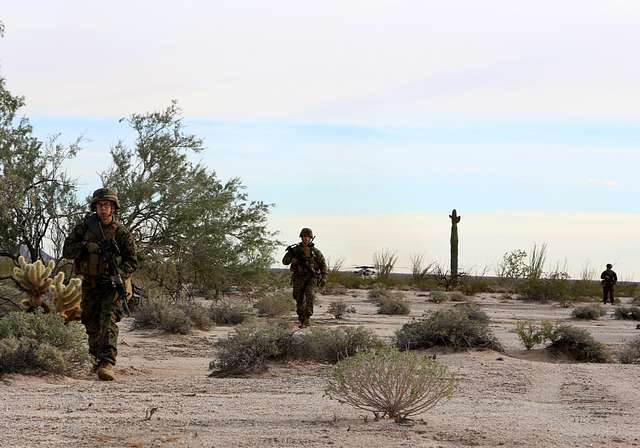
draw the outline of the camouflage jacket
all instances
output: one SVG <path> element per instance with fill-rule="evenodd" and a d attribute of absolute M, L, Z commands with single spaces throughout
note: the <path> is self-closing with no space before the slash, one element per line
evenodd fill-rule
<path fill-rule="evenodd" d="M 320 250 L 315 247 L 313 243 L 312 243 L 305 247 L 300 243 L 286 250 L 286 252 L 282 261 L 284 265 L 291 265 L 290 270 L 296 275 L 312 275 L 320 277 L 326 276 L 327 270 L 326 260 Z"/>
<path fill-rule="evenodd" d="M 81 275 L 99 280 L 105 279 L 110 275 L 102 257 L 102 248 L 99 237 L 89 229 L 88 220 L 91 215 L 87 215 L 81 222 L 76 225 L 72 232 L 65 240 L 63 250 L 63 257 L 67 259 L 73 259 L 76 273 Z M 137 269 L 138 259 L 135 241 L 132 234 L 120 223 L 114 219 L 111 224 L 106 226 L 101 224 L 106 240 L 115 240 L 114 259 L 119 271 L 124 279 L 128 278 Z"/>
<path fill-rule="evenodd" d="M 617 275 L 613 270 L 609 269 L 608 269 L 604 271 L 603 271 L 601 275 L 602 284 L 607 286 L 611 286 L 616 284 L 617 282 Z"/>

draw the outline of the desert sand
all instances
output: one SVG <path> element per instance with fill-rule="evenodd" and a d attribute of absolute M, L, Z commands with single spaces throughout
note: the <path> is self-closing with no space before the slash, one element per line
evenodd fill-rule
<path fill-rule="evenodd" d="M 88 372 L 80 372 L 76 378 L 60 378 L 8 375 L 0 379 L 0 447 L 425 447 L 640 447 L 640 365 L 578 363 L 551 357 L 543 347 L 525 352 L 513 330 L 518 319 L 558 319 L 590 330 L 593 336 L 615 352 L 640 332 L 633 321 L 613 320 L 611 305 L 604 317 L 596 321 L 579 321 L 570 319 L 571 310 L 554 303 L 534 304 L 496 294 L 485 294 L 469 298 L 489 315 L 493 331 L 506 350 L 505 354 L 487 350 L 471 350 L 455 353 L 436 351 L 438 361 L 446 365 L 459 380 L 453 397 L 404 425 L 385 420 L 373 421 L 372 416 L 324 397 L 323 391 L 331 366 L 312 363 L 273 364 L 266 373 L 242 378 L 208 378 L 208 364 L 215 356 L 213 341 L 233 331 L 233 327 L 220 327 L 186 336 L 164 334 L 157 331 L 133 329 L 130 317 L 120 323 L 120 340 L 116 382 L 101 382 Z M 452 305 L 430 303 L 424 292 L 407 292 L 412 309 L 411 316 L 380 316 L 374 305 L 366 300 L 366 291 L 353 290 L 341 298 L 355 306 L 356 312 L 339 322 L 324 311 L 336 296 L 319 296 L 313 325 L 364 325 L 386 338 L 409 319 L 421 316 L 425 310 Z"/>

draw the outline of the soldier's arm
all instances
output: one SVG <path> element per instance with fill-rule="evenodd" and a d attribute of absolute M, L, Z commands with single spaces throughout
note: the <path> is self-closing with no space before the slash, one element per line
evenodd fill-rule
<path fill-rule="evenodd" d="M 617 283 L 618 277 L 617 279 L 617 274 L 614 272 L 612 272 L 613 276 L 613 279 L 614 283 Z"/>
<path fill-rule="evenodd" d="M 327 274 L 327 266 L 325 258 L 322 252 L 318 251 L 318 262 L 321 274 L 324 276 Z"/>
<path fill-rule="evenodd" d="M 128 231 L 123 231 L 119 236 L 118 247 L 120 251 L 121 261 L 120 269 L 124 277 L 128 277 L 138 268 L 138 254 L 134 236 Z"/>
<path fill-rule="evenodd" d="M 66 259 L 74 259 L 80 256 L 86 244 L 84 237 L 86 230 L 83 223 L 78 223 L 74 228 L 70 235 L 68 235 L 64 242 L 63 249 L 63 257 Z"/>
<path fill-rule="evenodd" d="M 286 252 L 283 258 L 282 262 L 284 265 L 288 265 L 292 263 L 292 261 L 296 258 L 295 255 L 295 247 L 293 247 L 286 251 Z"/>

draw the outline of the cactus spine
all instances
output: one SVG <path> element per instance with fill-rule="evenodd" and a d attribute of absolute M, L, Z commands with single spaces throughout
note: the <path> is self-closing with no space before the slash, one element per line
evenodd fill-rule
<path fill-rule="evenodd" d="M 46 309 L 43 302 L 44 296 L 52 283 L 50 276 L 55 266 L 55 262 L 52 260 L 45 266 L 41 260 L 38 260 L 34 263 L 27 263 L 24 257 L 20 256 L 18 259 L 19 266 L 14 268 L 13 273 L 13 278 L 28 295 L 28 297 L 22 301 L 22 305 L 31 310 L 41 305 Z"/>
<path fill-rule="evenodd" d="M 81 285 L 83 281 L 79 278 L 74 278 L 69 281 L 68 285 L 64 285 L 64 272 L 60 272 L 53 278 L 53 283 L 50 287 L 50 291 L 52 295 L 55 306 L 55 312 L 59 314 L 68 322 L 74 320 L 79 320 L 81 316 L 81 304 L 82 290 Z"/>

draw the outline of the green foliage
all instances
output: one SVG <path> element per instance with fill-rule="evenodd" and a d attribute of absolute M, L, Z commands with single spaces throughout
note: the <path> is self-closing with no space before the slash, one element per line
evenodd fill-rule
<path fill-rule="evenodd" d="M 410 307 L 408 303 L 405 299 L 402 293 L 396 293 L 390 296 L 384 296 L 379 298 L 377 303 L 378 307 L 378 314 L 393 315 L 408 315 L 410 312 Z"/>
<path fill-rule="evenodd" d="M 287 314 L 296 309 L 295 301 L 293 299 L 286 291 L 280 291 L 267 294 L 260 298 L 256 303 L 256 307 L 260 315 L 265 315 L 271 317 L 278 317 Z"/>
<path fill-rule="evenodd" d="M 12 280 L 0 280 L 0 316 L 1 316 L 13 311 L 22 311 L 21 301 L 26 297 L 26 293 L 18 288 Z"/>
<path fill-rule="evenodd" d="M 481 293 L 490 291 L 491 287 L 490 283 L 486 279 L 479 277 L 464 277 L 461 281 L 458 287 L 465 295 L 470 296 Z"/>
<path fill-rule="evenodd" d="M 206 330 L 211 327 L 211 320 L 209 319 L 207 309 L 201 305 L 194 303 L 178 303 L 163 296 L 159 295 L 154 295 L 142 300 L 133 313 L 134 321 L 134 325 L 139 328 L 157 328 L 170 333 L 179 334 L 189 334 L 195 328 Z"/>
<path fill-rule="evenodd" d="M 215 303 L 210 306 L 208 315 L 211 321 L 212 321 L 219 325 L 236 325 L 245 321 L 250 312 L 248 307 L 231 303 L 230 301 L 222 300 Z"/>
<path fill-rule="evenodd" d="M 576 307 L 572 312 L 572 316 L 577 319 L 582 319 L 595 320 L 599 318 L 604 315 L 604 310 L 602 306 L 598 304 L 591 304 L 593 305 L 588 305 Z"/>
<path fill-rule="evenodd" d="M 595 340 L 588 331 L 588 330 L 567 325 L 560 325 L 554 329 L 551 338 L 551 342 L 550 348 L 567 354 L 578 361 L 589 362 L 602 363 L 611 361 L 611 357 L 603 344 Z"/>
<path fill-rule="evenodd" d="M 395 346 L 402 350 L 409 349 L 429 348 L 435 346 L 446 346 L 461 349 L 472 347 L 482 347 L 491 348 L 498 351 L 504 350 L 489 328 L 489 318 L 476 306 L 467 305 L 444 310 L 439 310 L 428 313 L 422 319 L 404 324 L 395 334 Z"/>
<path fill-rule="evenodd" d="M 325 391 L 329 397 L 362 410 L 372 412 L 376 419 L 387 417 L 398 422 L 406 421 L 409 417 L 426 411 L 438 404 L 441 400 L 451 398 L 456 382 L 445 367 L 421 354 L 408 352 L 401 352 L 392 348 L 378 350 L 358 353 L 356 356 L 342 360 L 334 368 Z"/>
<path fill-rule="evenodd" d="M 150 276 L 177 295 L 188 285 L 196 291 L 213 291 L 217 295 L 227 284 L 241 282 L 257 276 L 269 266 L 272 252 L 278 243 L 267 227 L 267 215 L 271 206 L 259 201 L 249 201 L 244 187 L 237 177 L 223 183 L 206 166 L 190 163 L 188 156 L 202 151 L 202 140 L 185 132 L 178 107 L 175 102 L 162 111 L 145 114 L 135 114 L 126 120 L 136 134 L 136 146 L 129 149 L 122 141 L 112 148 L 113 167 L 101 174 L 102 182 L 117 190 L 122 207 L 119 213 L 125 225 L 136 233 L 141 252 L 147 254 L 146 267 Z"/>
<path fill-rule="evenodd" d="M 620 362 L 624 364 L 640 364 L 640 336 L 637 336 L 631 341 L 627 343 L 623 350 L 619 353 L 618 357 Z"/>
<path fill-rule="evenodd" d="M 527 254 L 524 250 L 518 249 L 505 253 L 501 261 L 498 265 L 497 271 L 496 273 L 499 278 L 510 281 L 511 280 L 520 279 L 525 277 L 527 273 L 527 266 L 526 262 L 527 258 Z"/>
<path fill-rule="evenodd" d="M 314 327 L 308 332 L 296 335 L 294 342 L 294 347 L 289 355 L 295 358 L 312 360 L 316 361 L 333 363 L 362 351 L 366 351 L 382 347 L 384 344 L 375 334 L 372 330 L 361 327 L 332 328 Z"/>
<path fill-rule="evenodd" d="M 544 340 L 544 336 L 543 331 L 541 327 L 536 325 L 530 321 L 519 321 L 516 325 L 516 333 L 520 340 L 527 350 L 531 350 L 534 346 L 543 342 Z"/>
<path fill-rule="evenodd" d="M 66 325 L 60 316 L 52 314 L 13 312 L 0 318 L 0 373 L 41 373 L 68 374 L 88 364 L 89 359 L 84 328 L 78 322 L 72 322 Z"/>
<path fill-rule="evenodd" d="M 640 307 L 636 306 L 631 306 L 627 307 L 621 306 L 620 307 L 616 307 L 614 313 L 614 317 L 617 319 L 636 320 L 640 320 Z"/>
<path fill-rule="evenodd" d="M 568 280 L 564 279 L 529 278 L 518 284 L 517 291 L 526 299 L 535 301 L 544 302 L 551 300 L 563 301 L 569 296 L 570 290 L 570 284 Z"/>
<path fill-rule="evenodd" d="M 79 148 L 80 139 L 69 145 L 59 144 L 55 136 L 44 142 L 34 136 L 32 126 L 27 118 L 17 119 L 18 110 L 25 105 L 22 97 L 13 96 L 6 88 L 4 79 L 0 78 L 0 180 L 0 203 L 0 249 L 15 252 L 20 243 L 26 245 L 32 260 L 38 259 L 46 241 L 50 243 L 56 257 L 60 256 L 69 217 L 79 216 L 81 209 L 75 198 L 76 183 L 67 174 L 64 168 L 66 162 L 74 158 Z"/>

